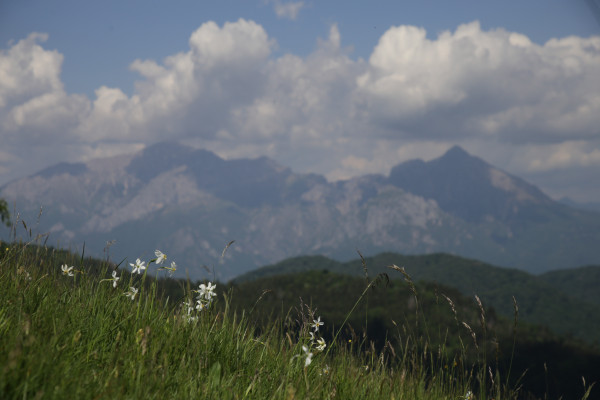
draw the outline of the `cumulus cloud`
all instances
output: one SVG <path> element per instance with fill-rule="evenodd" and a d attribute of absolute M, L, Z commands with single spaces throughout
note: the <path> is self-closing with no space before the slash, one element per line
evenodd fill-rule
<path fill-rule="evenodd" d="M 0 51 L 0 107 L 4 108 L 10 103 L 19 103 L 31 98 L 45 93 L 62 89 L 62 83 L 59 76 L 63 57 L 56 51 L 45 51 L 39 43 L 48 40 L 48 34 L 32 33 L 25 39 L 21 40 L 6 51 Z"/>
<path fill-rule="evenodd" d="M 81 137 L 90 140 L 127 138 L 131 141 L 157 140 L 167 137 L 175 139 L 195 131 L 207 136 L 214 136 L 218 130 L 227 125 L 230 110 L 237 105 L 251 101 L 262 91 L 264 75 L 262 71 L 268 59 L 273 44 L 262 27 L 254 22 L 241 19 L 234 23 L 225 23 L 222 28 L 212 21 L 202 24 L 189 38 L 190 50 L 167 57 L 162 65 L 152 60 L 135 60 L 129 67 L 140 74 L 143 79 L 135 83 L 135 94 L 129 98 L 118 88 L 101 87 L 97 90 L 92 113 L 79 130 Z"/>
<path fill-rule="evenodd" d="M 40 44 L 47 40 L 47 34 L 33 33 L 18 42 L 7 51 L 0 51 L 0 124 L 2 143 L 6 145 L 25 141 L 45 144 L 56 139 L 54 135 L 59 131 L 68 134 L 89 108 L 89 101 L 83 96 L 66 94 L 60 77 L 63 56 L 56 51 L 45 50 Z"/>
<path fill-rule="evenodd" d="M 575 138 L 589 139 L 598 133 L 596 127 L 600 122 L 600 52 L 600 37 L 552 39 L 543 45 L 533 44 L 526 36 L 501 30 L 482 31 L 477 21 L 457 27 L 455 32 L 443 32 L 434 40 L 427 39 L 425 29 L 411 26 L 391 27 L 381 38 L 370 58 L 368 71 L 358 78 L 358 85 L 365 98 L 365 105 L 374 124 L 380 125 L 393 134 L 432 138 L 482 136 L 515 143 L 542 142 L 558 142 Z"/>
<path fill-rule="evenodd" d="M 42 48 L 47 35 L 33 34 L 0 52 L 0 137 L 4 146 L 0 159 L 0 174 L 17 165 L 26 165 L 32 154 L 39 154 L 37 162 L 77 161 L 102 154 L 108 155 L 133 149 L 160 140 L 183 140 L 212 150 L 226 157 L 253 157 L 266 155 L 297 170 L 323 173 L 333 180 L 369 173 L 387 173 L 394 164 L 413 158 L 432 159 L 456 143 L 512 172 L 538 174 L 569 168 L 593 168 L 599 166 L 600 84 L 600 37 L 553 39 L 542 45 L 532 43 L 526 36 L 500 29 L 483 31 L 476 21 L 428 39 L 425 29 L 407 25 L 389 28 L 381 37 L 368 60 L 352 59 L 351 52 L 342 45 L 342 36 L 336 24 L 332 25 L 327 38 L 319 39 L 314 52 L 304 57 L 289 54 L 273 57 L 274 41 L 258 23 L 242 19 L 219 26 L 213 22 L 204 23 L 190 35 L 188 49 L 160 60 L 133 60 L 129 68 L 140 75 L 131 96 L 119 88 L 102 86 L 95 91 L 95 99 L 65 93 L 60 77 L 63 56 L 57 51 Z M 51 160 L 35 146 L 55 145 Z M 303 4 L 299 7 L 287 17 L 295 17 Z M 23 161 L 8 160 L 6 153 Z"/>

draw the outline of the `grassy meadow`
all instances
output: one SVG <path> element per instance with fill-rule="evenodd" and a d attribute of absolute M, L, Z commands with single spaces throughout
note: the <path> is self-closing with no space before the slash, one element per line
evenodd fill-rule
<path fill-rule="evenodd" d="M 377 290 L 389 284 L 386 274 L 350 283 L 332 274 L 325 279 L 317 274 L 290 280 L 301 283 L 305 289 L 323 291 L 309 282 L 325 282 L 333 292 L 343 287 L 353 292 L 337 295 L 347 300 L 325 316 L 318 313 L 329 304 L 318 304 L 318 296 L 301 300 L 291 307 L 259 286 L 234 286 L 213 282 L 164 279 L 176 268 L 176 255 L 165 256 L 157 251 L 151 259 L 142 260 L 133 258 L 118 265 L 34 243 L 1 242 L 0 253 L 0 399 L 127 399 L 131 398 L 174 399 L 508 399 L 534 398 L 520 387 L 520 376 L 526 372 L 511 365 L 518 339 L 518 319 L 496 322 L 510 343 L 503 349 L 508 365 L 498 365 L 498 339 L 489 314 L 481 302 L 460 300 L 458 292 L 437 296 L 438 309 L 431 306 L 434 294 L 414 283 L 402 269 L 388 272 L 405 276 L 404 297 L 409 299 L 401 320 L 393 321 L 395 328 L 376 341 L 369 338 L 369 303 L 380 320 L 386 305 L 378 303 Z M 564 398 L 587 399 L 593 389 L 592 382 L 582 382 L 579 390 Z M 432 324 L 440 318 L 428 319 L 428 312 L 445 314 L 447 326 Z M 280 282 L 274 282 L 285 293 L 293 293 Z M 367 329 L 360 333 L 357 329 L 363 320 Z"/>

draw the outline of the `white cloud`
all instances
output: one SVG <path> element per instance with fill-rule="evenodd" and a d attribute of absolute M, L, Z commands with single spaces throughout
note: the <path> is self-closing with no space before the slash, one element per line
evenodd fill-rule
<path fill-rule="evenodd" d="M 600 37 L 582 38 L 573 37 L 549 41 L 542 46 L 534 44 L 525 36 L 501 30 L 482 31 L 478 22 L 459 26 L 455 32 L 442 32 L 435 41 L 427 39 L 425 29 L 409 26 L 391 27 L 381 38 L 369 60 L 369 70 L 358 79 L 358 85 L 364 96 L 371 120 L 389 130 L 415 137 L 441 138 L 450 136 L 455 138 L 484 135 L 498 140 L 517 143 L 538 142 L 555 142 L 596 136 L 600 120 Z"/>
<path fill-rule="evenodd" d="M 0 53 L 0 136 L 5 154 L 14 154 L 21 162 L 0 157 L 0 172 L 18 165 L 39 169 L 43 163 L 81 160 L 95 156 L 115 154 L 160 140 L 182 140 L 205 147 L 227 157 L 252 157 L 267 155 L 296 170 L 319 172 L 334 180 L 367 173 L 387 173 L 392 166 L 409 159 L 437 157 L 455 143 L 513 173 L 536 174 L 567 168 L 592 168 L 599 165 L 600 87 L 600 37 L 552 39 L 543 45 L 533 44 L 526 36 L 502 30 L 482 31 L 477 22 L 459 26 L 454 32 L 445 32 L 429 40 L 424 29 L 411 26 L 392 27 L 383 34 L 368 61 L 353 59 L 343 45 L 338 27 L 332 24 L 328 37 L 317 41 L 316 50 L 304 58 L 290 53 L 273 58 L 274 41 L 258 23 L 242 19 L 219 26 L 213 22 L 204 23 L 189 36 L 189 49 L 160 60 L 134 60 L 129 67 L 140 76 L 130 97 L 121 88 L 99 87 L 91 101 L 84 96 L 65 93 L 60 77 L 63 55 L 41 46 L 47 35 L 33 34 Z M 44 149 L 51 140 L 54 151 L 49 154 Z"/>
<path fill-rule="evenodd" d="M 33 32 L 25 39 L 19 41 L 7 51 L 0 51 L 0 136 L 4 145 L 26 141 L 42 145 L 55 140 L 55 133 L 62 131 L 62 135 L 68 136 L 68 132 L 79 123 L 81 117 L 89 109 L 89 101 L 83 95 L 66 95 L 60 76 L 63 56 L 56 51 L 45 50 L 39 43 L 47 40 L 47 35 Z"/>
<path fill-rule="evenodd" d="M 272 139 L 277 136 L 293 144 L 304 145 L 311 141 L 322 141 L 349 133 L 353 124 L 352 117 L 353 80 L 362 67 L 360 63 L 351 60 L 340 47 L 339 31 L 335 25 L 331 27 L 329 39 L 320 42 L 317 50 L 305 59 L 292 55 L 285 55 L 268 63 L 265 72 L 266 78 L 264 92 L 251 103 L 243 105 L 232 112 L 234 129 L 241 137 L 254 138 L 267 138 Z"/>
<path fill-rule="evenodd" d="M 241 19 L 233 23 L 225 23 L 222 28 L 213 22 L 204 23 L 189 38 L 190 50 L 167 57 L 162 65 L 152 60 L 135 60 L 130 67 L 144 78 L 136 83 L 134 96 L 127 97 L 119 88 L 98 88 L 90 117 L 80 126 L 79 132 L 82 139 L 89 142 L 102 139 L 140 141 L 150 141 L 168 138 L 175 139 L 183 137 L 193 132 L 208 137 L 214 136 L 217 131 L 227 126 L 230 111 L 234 106 L 252 101 L 262 89 L 263 71 L 273 44 L 262 27 L 254 22 Z"/>
<path fill-rule="evenodd" d="M 272 0 L 267 2 L 273 3 L 274 10 L 278 18 L 286 18 L 292 20 L 296 20 L 297 17 L 300 11 L 305 5 L 303 1 L 295 2 L 294 1 L 288 2 L 283 2 L 279 0 Z"/>
<path fill-rule="evenodd" d="M 0 108 L 4 108 L 10 103 L 18 103 L 27 98 L 62 89 L 62 83 L 59 78 L 63 56 L 56 51 L 45 50 L 38 43 L 47 41 L 48 35 L 39 33 L 32 33 L 25 39 L 21 40 L 6 51 L 0 51 Z"/>
<path fill-rule="evenodd" d="M 562 143 L 545 146 L 536 146 L 530 150 L 527 158 L 528 162 L 527 169 L 532 172 L 539 172 L 556 170 L 575 167 L 586 167 L 595 166 L 600 170 L 600 147 L 590 147 L 589 142 L 579 141 L 570 141 Z"/>

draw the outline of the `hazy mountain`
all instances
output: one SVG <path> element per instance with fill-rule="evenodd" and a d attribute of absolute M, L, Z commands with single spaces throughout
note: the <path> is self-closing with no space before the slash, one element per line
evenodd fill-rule
<path fill-rule="evenodd" d="M 400 164 L 393 168 L 389 176 L 369 175 L 331 183 L 318 174 L 299 174 L 266 158 L 225 160 L 208 151 L 190 148 L 176 143 L 159 143 L 135 154 L 81 163 L 62 163 L 6 185 L 0 189 L 0 196 L 14 204 L 30 227 L 43 207 L 37 230 L 51 233 L 49 242 L 80 249 L 85 244 L 87 254 L 100 254 L 107 241 L 116 240 L 109 252 L 114 260 L 142 258 L 148 260 L 156 248 L 163 250 L 192 278 L 204 277 L 203 263 L 212 268 L 221 279 L 228 279 L 257 267 L 302 254 L 321 254 L 340 260 L 353 259 L 358 248 L 365 256 L 387 251 L 409 253 L 448 252 L 533 272 L 600 263 L 600 254 L 595 249 L 600 240 L 600 214 L 571 208 L 552 200 L 535 187 L 494 167 L 456 147 L 438 159 L 427 162 L 417 160 Z M 236 241 L 221 261 L 222 250 L 231 239 Z"/>
<path fill-rule="evenodd" d="M 471 222 L 478 222 L 491 219 L 507 222 L 514 219 L 519 220 L 527 219 L 530 213 L 535 214 L 537 209 L 554 208 L 558 205 L 533 185 L 493 167 L 478 158 L 471 156 L 456 145 L 440 158 L 427 162 L 415 160 L 398 165 L 392 169 L 388 181 L 392 184 L 422 197 L 434 199 L 443 210 Z"/>

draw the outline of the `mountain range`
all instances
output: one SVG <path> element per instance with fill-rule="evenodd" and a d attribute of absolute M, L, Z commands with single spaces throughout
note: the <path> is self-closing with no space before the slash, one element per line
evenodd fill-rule
<path fill-rule="evenodd" d="M 261 266 L 299 255 L 322 255 L 342 261 L 354 258 L 358 249 L 366 256 L 388 251 L 410 254 L 445 252 L 534 273 L 600 263 L 600 213 L 578 209 L 553 200 L 536 187 L 469 154 L 460 147 L 453 147 L 441 157 L 427 162 L 415 160 L 397 164 L 388 176 L 373 174 L 330 183 L 322 175 L 297 173 L 267 158 L 226 160 L 209 151 L 169 142 L 150 145 L 138 153 L 82 163 L 60 163 L 27 177 L 13 181 L 0 188 L 0 196 L 13 204 L 29 227 L 38 220 L 37 231 L 50 233 L 50 241 L 75 249 L 94 255 L 101 255 L 108 242 L 116 242 L 107 250 L 114 261 L 152 258 L 155 249 L 160 249 L 179 265 L 178 274 L 195 279 L 214 274 L 221 280 L 227 280 Z M 233 239 L 234 243 L 223 255 L 223 249 Z"/>

